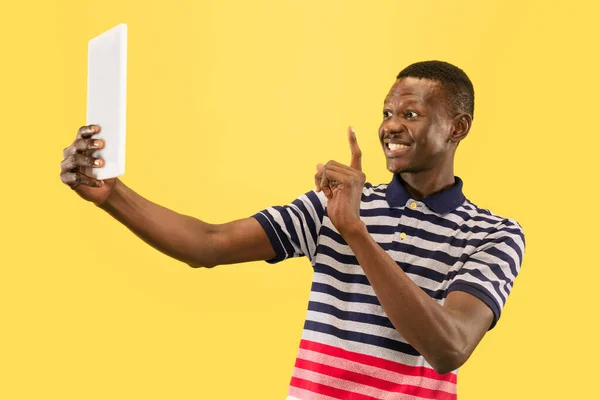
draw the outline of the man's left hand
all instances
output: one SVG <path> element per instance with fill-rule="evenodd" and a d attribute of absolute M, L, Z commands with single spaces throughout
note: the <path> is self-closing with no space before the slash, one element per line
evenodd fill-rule
<path fill-rule="evenodd" d="M 350 167 L 333 160 L 324 164 L 318 164 L 315 178 L 316 190 L 324 193 L 327 198 L 327 213 L 333 224 L 343 237 L 348 234 L 352 233 L 364 228 L 364 224 L 360 219 L 360 205 L 362 192 L 366 177 L 362 170 L 361 162 L 362 154 L 357 142 L 356 136 L 352 127 L 348 127 L 348 136 L 351 152 L 351 160 Z"/>

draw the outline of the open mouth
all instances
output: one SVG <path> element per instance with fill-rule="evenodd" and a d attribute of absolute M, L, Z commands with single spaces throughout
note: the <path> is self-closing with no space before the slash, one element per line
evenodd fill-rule
<path fill-rule="evenodd" d="M 387 157 L 396 157 L 401 155 L 407 151 L 411 146 L 410 144 L 406 143 L 401 143 L 398 141 L 390 141 L 390 139 L 384 139 L 384 149 Z"/>
<path fill-rule="evenodd" d="M 393 151 L 404 149 L 405 149 L 411 146 L 408 145 L 399 143 L 389 143 L 389 142 L 385 144 L 385 145 L 388 150 Z"/>

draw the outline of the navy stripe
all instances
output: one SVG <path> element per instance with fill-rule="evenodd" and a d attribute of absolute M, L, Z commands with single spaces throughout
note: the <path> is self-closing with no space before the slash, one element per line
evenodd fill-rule
<path fill-rule="evenodd" d="M 519 261 L 522 261 L 523 257 L 523 251 L 522 247 L 518 244 L 516 242 L 512 236 L 504 235 L 494 240 L 490 242 L 495 243 L 504 243 L 515 251 L 519 258 Z M 524 238 L 521 230 L 518 235 L 524 243 Z M 503 232 L 507 232 L 504 230 L 500 231 Z"/>
<path fill-rule="evenodd" d="M 289 209 L 279 206 L 275 206 L 271 208 L 279 213 L 283 220 L 287 231 L 290 236 L 288 237 L 283 231 L 277 222 L 273 218 L 268 212 L 267 215 L 276 228 L 278 233 L 282 240 L 287 251 L 289 256 L 293 256 L 296 254 L 292 244 L 293 243 L 299 244 L 299 240 L 295 231 L 293 223 L 288 212 Z"/>
<path fill-rule="evenodd" d="M 341 272 L 332 267 L 317 262 L 314 267 L 314 272 L 329 276 L 338 281 L 349 284 L 361 284 L 367 286 L 371 286 L 365 274 L 354 274 Z M 424 292 L 434 299 L 438 300 L 442 299 L 445 293 L 444 289 L 431 290 L 430 288 L 420 287 Z M 434 273 L 436 272 L 422 267 L 407 265 L 403 266 L 396 263 L 407 273 L 417 274 L 415 270 L 427 270 L 428 273 Z M 444 276 L 442 282 L 453 278 Z M 430 277 L 426 275 L 419 275 L 428 278 Z M 451 277 L 457 274 L 454 272 Z"/>
<path fill-rule="evenodd" d="M 347 255 L 341 254 L 335 250 L 331 247 L 320 244 L 318 248 L 318 253 L 324 254 L 329 256 L 333 258 L 337 261 L 343 264 L 354 265 L 359 265 L 358 261 L 354 255 Z"/>
<path fill-rule="evenodd" d="M 405 242 L 398 242 L 398 246 L 399 250 L 407 253 L 413 256 L 419 257 L 423 259 L 429 259 L 434 260 L 447 265 L 448 267 L 452 267 L 454 265 L 458 262 L 462 262 L 463 263 L 469 258 L 469 254 L 463 253 L 460 257 L 456 257 L 439 250 L 426 249 L 409 244 Z"/>
<path fill-rule="evenodd" d="M 491 284 L 494 288 L 495 292 L 501 299 L 504 304 L 505 300 L 505 297 L 500 290 L 500 282 L 495 280 L 491 280 L 485 277 L 485 276 L 480 270 L 470 269 L 463 269 L 457 273 L 453 282 L 450 286 L 452 286 L 454 282 L 459 281 L 464 282 L 468 284 L 477 284 L 470 281 L 465 281 L 461 280 L 461 276 L 469 275 L 478 280 L 482 282 Z M 503 282 L 507 282 L 504 279 Z M 482 286 L 481 284 L 477 286 Z M 485 291 L 487 289 L 482 289 Z"/>
<path fill-rule="evenodd" d="M 507 263 L 513 276 L 517 276 L 518 272 L 518 266 L 513 258 L 499 249 L 493 247 L 488 249 L 484 250 L 484 252 Z M 497 263 L 489 264 L 488 265 L 498 267 L 499 269 L 499 265 Z M 520 266 L 520 261 L 519 264 Z"/>
<path fill-rule="evenodd" d="M 428 222 L 435 225 L 453 230 L 462 232 L 467 233 L 490 233 L 497 230 L 496 226 L 487 226 L 485 227 L 476 225 L 474 226 L 468 226 L 465 224 L 459 224 L 453 221 L 444 218 L 434 214 L 427 214 L 412 210 L 409 208 L 404 210 L 407 215 L 424 222 Z M 413 215 L 409 215 L 410 212 Z"/>
<path fill-rule="evenodd" d="M 489 329 L 490 330 L 495 326 L 500 316 L 501 311 L 499 306 L 494 298 L 490 296 L 486 290 L 478 285 L 474 284 L 470 282 L 461 281 L 457 281 L 452 284 L 448 289 L 448 294 L 454 291 L 462 291 L 470 294 L 478 298 L 482 301 L 492 310 L 494 317 Z"/>
<path fill-rule="evenodd" d="M 344 340 L 352 341 L 377 346 L 415 356 L 421 355 L 409 344 L 392 339 L 360 332 L 349 331 L 340 329 L 334 326 L 314 321 L 306 320 L 304 327 L 304 329 L 323 333 L 332 335 Z"/>
<path fill-rule="evenodd" d="M 379 208 L 372 209 L 360 209 L 360 216 L 365 217 L 381 217 L 400 218 L 403 213 L 403 209 L 393 208 L 385 208 L 387 209 Z"/>
<path fill-rule="evenodd" d="M 470 220 L 473 221 L 478 221 L 485 222 L 494 226 L 496 226 L 503 222 L 503 219 L 498 217 L 494 218 L 490 218 L 490 217 L 478 214 L 474 215 L 470 213 L 460 211 L 460 209 L 457 209 L 451 213 L 462 218 L 465 222 Z"/>
<path fill-rule="evenodd" d="M 340 234 L 327 226 L 322 226 L 321 229 L 320 234 L 329 238 L 333 240 L 337 243 L 341 245 L 347 245 L 347 243 Z"/>
<path fill-rule="evenodd" d="M 353 321 L 367 324 L 376 325 L 388 328 L 395 329 L 390 320 L 386 317 L 365 313 L 342 310 L 334 306 L 320 302 L 310 301 L 308 306 L 308 310 L 329 314 L 334 316 L 339 319 L 349 321 Z"/>
<path fill-rule="evenodd" d="M 309 191 L 311 192 L 306 193 L 307 198 L 309 199 L 313 207 L 314 208 L 319 219 L 321 221 L 323 220 L 324 212 L 324 210 L 321 202 L 318 197 L 318 195 L 313 191 Z"/>
<path fill-rule="evenodd" d="M 376 296 L 369 295 L 356 293 L 350 293 L 344 292 L 330 285 L 322 283 L 317 282 L 313 282 L 311 287 L 311 291 L 316 292 L 327 294 L 335 297 L 340 300 L 347 302 L 363 303 L 370 304 L 380 305 L 380 304 Z"/>
<path fill-rule="evenodd" d="M 276 254 L 276 258 L 266 261 L 272 263 L 276 263 L 285 259 L 289 256 L 283 246 L 283 244 L 273 226 L 273 225 L 269 221 L 271 220 L 261 213 L 258 213 L 253 216 L 260 224 L 266 233 L 269 240 Z M 268 212 L 264 211 L 265 215 Z"/>
<path fill-rule="evenodd" d="M 394 234 L 396 231 L 396 226 L 376 225 L 367 225 L 367 231 L 371 234 L 380 234 L 385 235 Z"/>

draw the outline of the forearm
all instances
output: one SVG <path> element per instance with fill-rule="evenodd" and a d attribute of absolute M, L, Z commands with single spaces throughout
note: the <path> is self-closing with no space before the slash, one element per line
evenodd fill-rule
<path fill-rule="evenodd" d="M 171 257 L 193 266 L 216 266 L 216 250 L 213 243 L 216 230 L 216 226 L 204 222 L 192 217 L 183 215 L 156 204 L 146 199 L 129 188 L 119 180 L 110 196 L 100 207 L 128 228 L 139 237 L 154 248 Z"/>
<path fill-rule="evenodd" d="M 363 224 L 351 233 L 347 233 L 343 236 L 351 248 L 369 281 L 383 309 L 394 326 L 407 342 L 423 355 L 428 362 L 439 372 L 448 372 L 456 368 L 465 361 L 465 351 L 459 322 L 450 310 L 445 309 L 428 295 L 417 285 L 412 281 L 396 263 L 369 235 L 365 226 Z"/>

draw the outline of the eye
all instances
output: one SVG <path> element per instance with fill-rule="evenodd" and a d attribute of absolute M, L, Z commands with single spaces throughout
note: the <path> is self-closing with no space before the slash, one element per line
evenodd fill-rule
<path fill-rule="evenodd" d="M 413 111 L 406 111 L 404 115 L 408 119 L 414 118 L 419 116 L 419 114 Z"/>
<path fill-rule="evenodd" d="M 386 119 L 391 117 L 392 116 L 392 112 L 389 110 L 384 110 L 383 113 L 383 118 Z"/>

